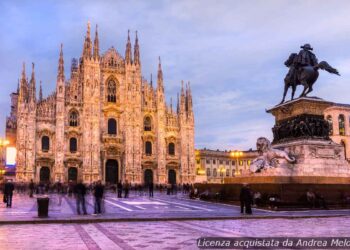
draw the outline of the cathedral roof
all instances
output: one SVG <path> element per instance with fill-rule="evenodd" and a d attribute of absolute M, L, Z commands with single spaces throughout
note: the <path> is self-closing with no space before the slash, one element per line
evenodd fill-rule
<path fill-rule="evenodd" d="M 107 63 L 110 66 L 119 65 L 124 64 L 124 60 L 122 56 L 118 53 L 114 47 L 112 47 L 106 51 L 102 56 L 102 61 L 103 63 Z"/>

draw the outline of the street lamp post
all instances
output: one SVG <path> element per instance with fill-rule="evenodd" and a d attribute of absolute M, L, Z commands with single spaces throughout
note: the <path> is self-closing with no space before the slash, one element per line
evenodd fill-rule
<path fill-rule="evenodd" d="M 224 175 L 225 169 L 222 165 L 219 169 L 219 171 L 221 178 L 221 184 L 225 183 L 224 182 Z"/>

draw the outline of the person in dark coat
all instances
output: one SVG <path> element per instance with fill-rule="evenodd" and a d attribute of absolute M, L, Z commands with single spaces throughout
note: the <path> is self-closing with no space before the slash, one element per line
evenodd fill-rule
<path fill-rule="evenodd" d="M 129 194 L 129 184 L 127 180 L 126 180 L 124 185 L 124 189 L 125 195 L 124 193 L 124 198 L 128 198 Z"/>
<path fill-rule="evenodd" d="M 123 187 L 121 182 L 119 181 L 117 185 L 118 198 L 122 198 L 122 193 Z"/>
<path fill-rule="evenodd" d="M 94 187 L 95 206 L 95 214 L 101 214 L 101 205 L 104 193 L 104 187 L 101 182 L 102 181 L 98 181 Z"/>
<path fill-rule="evenodd" d="M 79 181 L 79 183 L 75 185 L 74 192 L 76 197 L 76 201 L 77 213 L 80 214 L 80 206 L 81 204 L 84 215 L 88 214 L 87 213 L 86 209 L 85 200 L 86 190 L 87 192 L 86 186 L 81 182 L 83 181 Z"/>
<path fill-rule="evenodd" d="M 252 214 L 251 203 L 252 205 L 252 196 L 251 191 L 247 184 L 244 184 L 240 192 L 240 197 L 241 209 L 241 213 L 244 213 L 244 207 L 245 209 L 245 213 L 248 214 Z"/>
<path fill-rule="evenodd" d="M 149 185 L 149 197 L 153 197 L 153 192 L 154 186 L 153 182 L 150 182 Z"/>
<path fill-rule="evenodd" d="M 35 186 L 32 178 L 29 185 L 29 197 L 32 198 L 33 197 L 34 189 L 35 191 Z"/>
<path fill-rule="evenodd" d="M 12 204 L 12 199 L 14 188 L 14 184 L 10 181 L 12 180 L 8 180 L 4 187 L 4 202 L 6 203 L 6 207 L 9 208 L 11 208 Z"/>

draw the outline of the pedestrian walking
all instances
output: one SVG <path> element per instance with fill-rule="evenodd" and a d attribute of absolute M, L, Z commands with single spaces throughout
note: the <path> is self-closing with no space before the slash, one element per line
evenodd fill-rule
<path fill-rule="evenodd" d="M 149 185 L 149 197 L 153 197 L 153 192 L 154 186 L 153 182 L 150 182 Z"/>
<path fill-rule="evenodd" d="M 13 207 L 12 206 L 12 198 L 14 189 L 14 185 L 10 179 L 8 179 L 4 187 L 4 203 L 6 203 L 6 207 L 9 208 Z"/>
<path fill-rule="evenodd" d="M 32 198 L 33 197 L 34 189 L 35 191 L 35 186 L 33 180 L 32 178 L 29 184 L 29 197 Z"/>
<path fill-rule="evenodd" d="M 122 194 L 123 186 L 120 180 L 117 185 L 117 188 L 118 198 L 122 198 Z"/>
<path fill-rule="evenodd" d="M 80 212 L 80 207 L 81 205 L 84 215 L 86 215 L 87 214 L 85 202 L 86 188 L 86 187 L 81 180 L 80 180 L 78 184 L 77 183 L 74 189 L 76 198 L 76 202 L 77 212 L 80 216 L 81 213 Z"/>
<path fill-rule="evenodd" d="M 252 196 L 251 191 L 248 185 L 249 184 L 243 184 L 243 186 L 241 189 L 240 194 L 241 212 L 242 213 L 244 213 L 244 207 L 245 209 L 245 213 L 248 214 L 252 214 L 251 203 L 252 205 Z"/>
<path fill-rule="evenodd" d="M 94 193 L 95 203 L 94 210 L 95 208 L 94 214 L 101 214 L 102 212 L 101 206 L 104 193 L 104 187 L 101 182 L 102 181 L 98 181 L 94 187 Z"/>

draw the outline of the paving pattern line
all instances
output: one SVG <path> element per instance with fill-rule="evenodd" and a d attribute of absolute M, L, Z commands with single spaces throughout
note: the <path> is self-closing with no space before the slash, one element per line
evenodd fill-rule
<path fill-rule="evenodd" d="M 211 209 L 209 209 L 201 207 L 190 205 L 176 202 L 163 200 L 162 199 L 154 198 L 154 200 L 156 200 L 166 203 L 178 205 L 185 207 L 195 208 L 198 209 L 208 211 L 214 211 Z"/>
<path fill-rule="evenodd" d="M 96 228 L 111 240 L 117 245 L 124 250 L 135 250 L 135 248 L 134 248 L 128 244 L 122 239 L 115 234 L 114 235 L 111 231 L 100 224 L 93 224 Z"/>
<path fill-rule="evenodd" d="M 125 207 L 121 205 L 118 204 L 106 199 L 104 199 L 104 201 L 114 206 L 130 212 L 134 211 L 133 210 Z"/>
<path fill-rule="evenodd" d="M 81 225 L 77 224 L 75 225 L 74 226 L 75 230 L 77 231 L 80 237 L 83 241 L 88 249 L 91 250 L 99 250 L 101 249 L 98 245 L 93 239 L 85 230 Z"/>

